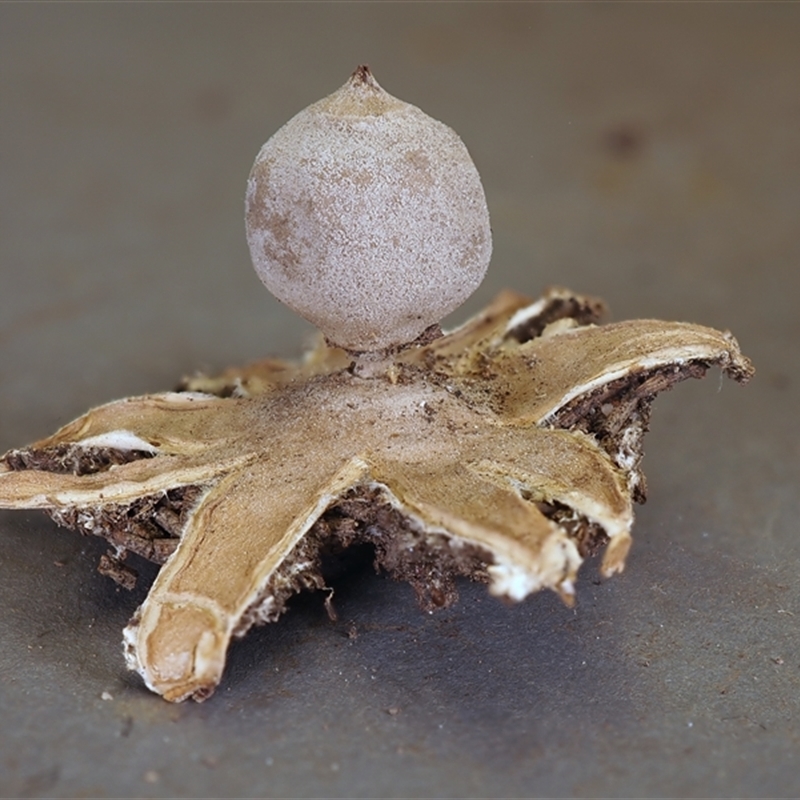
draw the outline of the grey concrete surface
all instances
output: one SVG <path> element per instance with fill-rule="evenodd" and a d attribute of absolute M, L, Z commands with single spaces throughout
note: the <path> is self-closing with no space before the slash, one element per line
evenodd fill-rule
<path fill-rule="evenodd" d="M 800 7 L 796 4 L 288 4 L 0 4 L 0 452 L 47 434 L 89 407 L 114 398 L 164 389 L 197 368 L 215 370 L 270 354 L 297 356 L 310 329 L 264 292 L 249 265 L 242 225 L 244 181 L 259 145 L 292 114 L 341 85 L 358 62 L 368 62 L 385 88 L 450 124 L 462 135 L 482 172 L 493 220 L 495 255 L 487 282 L 456 318 L 476 310 L 504 285 L 533 294 L 552 282 L 607 298 L 616 316 L 684 319 L 732 329 L 759 371 L 745 389 L 710 378 L 680 387 L 657 402 L 645 460 L 651 499 L 638 513 L 633 551 L 625 574 L 600 583 L 595 563 L 584 566 L 573 611 L 548 594 L 506 608 L 478 586 L 465 586 L 459 606 L 429 617 L 416 610 L 411 590 L 357 567 L 337 585 L 338 623 L 328 622 L 319 596 L 302 597 L 280 623 L 256 631 L 234 647 L 222 687 L 207 704 L 170 705 L 148 693 L 122 663 L 119 632 L 143 595 L 118 590 L 94 570 L 102 544 L 56 528 L 38 513 L 0 513 L 0 793 L 4 796 L 406 796 L 798 796 L 800 670 L 798 356 L 800 337 Z"/>

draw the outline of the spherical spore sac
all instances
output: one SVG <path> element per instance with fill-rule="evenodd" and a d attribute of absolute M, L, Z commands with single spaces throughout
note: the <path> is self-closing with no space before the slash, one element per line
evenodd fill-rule
<path fill-rule="evenodd" d="M 366 67 L 360 66 L 341 89 L 297 114 L 265 142 L 249 175 L 246 199 L 247 238 L 254 266 L 261 280 L 277 298 L 318 327 L 332 343 L 352 351 L 387 350 L 412 341 L 470 296 L 482 281 L 491 256 L 491 233 L 487 206 L 479 175 L 464 144 L 452 129 L 383 91 Z"/>

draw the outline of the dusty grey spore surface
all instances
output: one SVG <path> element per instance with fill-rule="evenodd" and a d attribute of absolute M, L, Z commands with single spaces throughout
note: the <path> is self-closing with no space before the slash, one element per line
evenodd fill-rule
<path fill-rule="evenodd" d="M 480 177 L 463 142 L 451 128 L 384 91 L 364 65 L 337 91 L 296 114 L 262 146 L 248 179 L 246 201 L 247 235 L 255 270 L 269 291 L 318 327 L 335 344 L 354 351 L 380 350 L 410 342 L 464 302 L 481 285 L 492 251 L 489 216 Z"/>
<path fill-rule="evenodd" d="M 270 354 L 296 355 L 309 328 L 265 293 L 251 268 L 242 229 L 242 188 L 254 154 L 270 132 L 367 60 L 385 85 L 462 133 L 481 171 L 492 215 L 495 255 L 488 279 L 463 312 L 476 311 L 503 285 L 534 294 L 553 281 L 606 298 L 616 318 L 678 318 L 732 329 L 759 371 L 745 390 L 708 379 L 682 385 L 656 402 L 645 451 L 650 500 L 637 513 L 636 540 L 625 574 L 600 584 L 590 563 L 578 583 L 575 612 L 546 594 L 509 609 L 486 595 L 484 586 L 463 584 L 458 605 L 430 616 L 418 611 L 411 588 L 373 575 L 369 555 L 332 579 L 338 622 L 328 620 L 321 593 L 295 603 L 279 624 L 260 629 L 234 647 L 224 685 L 205 705 L 169 706 L 123 671 L 119 632 L 145 593 L 146 564 L 132 593 L 94 571 L 105 543 L 59 529 L 40 513 L 0 513 L 0 794 L 7 796 L 732 796 L 797 796 L 800 544 L 797 313 L 800 249 L 796 221 L 800 9 L 793 5 L 549 6 L 512 4 L 321 6 L 313 13 L 288 5 L 2 6 L 0 10 L 0 142 L 4 159 L 0 208 L 0 452 L 32 441 L 110 398 L 165 389 L 199 366 L 213 371 Z"/>

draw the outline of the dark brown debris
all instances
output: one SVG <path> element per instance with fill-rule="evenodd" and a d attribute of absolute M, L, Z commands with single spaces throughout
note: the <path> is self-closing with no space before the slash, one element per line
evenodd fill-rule
<path fill-rule="evenodd" d="M 56 523 L 84 534 L 102 536 L 114 549 L 110 554 L 101 557 L 99 571 L 127 589 L 134 588 L 137 572 L 123 562 L 129 552 L 159 565 L 164 563 L 177 546 L 180 534 L 191 510 L 203 492 L 203 488 L 191 486 L 174 489 L 162 494 L 144 497 L 129 505 L 109 505 L 90 510 L 73 508 L 54 510 L 47 512 Z"/>
<path fill-rule="evenodd" d="M 541 312 L 535 316 L 527 319 L 521 324 L 509 330 L 506 334 L 506 338 L 522 343 L 540 336 L 546 327 L 556 321 L 569 318 L 574 320 L 579 325 L 597 324 L 607 312 L 607 306 L 602 300 L 597 298 L 573 295 L 565 290 L 551 289 L 545 296 L 547 302 Z"/>
<path fill-rule="evenodd" d="M 31 448 L 12 450 L 6 453 L 1 460 L 12 471 L 34 470 L 62 474 L 73 474 L 79 476 L 93 474 L 108 470 L 111 466 L 124 464 L 144 458 L 150 458 L 154 454 L 146 451 L 96 447 L 87 447 L 76 444 L 60 444 L 43 448 Z"/>
<path fill-rule="evenodd" d="M 640 504 L 646 501 L 646 479 L 640 468 L 643 452 L 642 441 L 648 429 L 652 403 L 657 394 L 670 389 L 677 383 L 690 378 L 702 378 L 710 367 L 705 362 L 689 362 L 680 366 L 671 365 L 653 370 L 633 373 L 604 385 L 595 391 L 577 398 L 560 409 L 549 422 L 553 427 L 580 431 L 592 435 L 605 451 L 618 463 L 625 462 L 630 477 L 634 500 Z"/>

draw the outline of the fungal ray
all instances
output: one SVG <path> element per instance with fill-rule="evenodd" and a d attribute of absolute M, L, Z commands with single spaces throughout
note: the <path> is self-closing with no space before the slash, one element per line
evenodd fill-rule
<path fill-rule="evenodd" d="M 331 477 L 332 464 L 324 458 L 302 463 L 302 468 L 275 470 L 273 462 L 261 463 L 228 476 L 205 495 L 193 513 L 174 555 L 159 573 L 145 603 L 124 634 L 129 665 L 141 673 L 148 687 L 174 702 L 193 695 L 197 700 L 211 694 L 221 678 L 229 643 L 244 614 L 258 598 L 262 603 L 269 578 L 328 505 L 340 494 L 359 480 L 364 466 L 355 459 Z"/>
<path fill-rule="evenodd" d="M 561 410 L 578 399 L 600 391 L 615 381 L 637 375 L 643 380 L 663 369 L 670 369 L 676 378 L 689 372 L 681 370 L 693 364 L 702 370 L 717 364 L 731 377 L 741 381 L 749 378 L 753 367 L 740 355 L 738 346 L 729 333 L 686 323 L 671 323 L 654 320 L 635 320 L 599 326 L 571 327 L 553 334 L 540 336 L 517 347 L 501 350 L 494 360 L 490 354 L 489 360 L 507 379 L 503 384 L 503 398 L 498 400 L 498 412 L 505 418 L 543 423 L 556 417 Z"/>
<path fill-rule="evenodd" d="M 105 538 L 110 546 L 98 569 L 129 589 L 138 578 L 127 557 L 148 559 L 162 568 L 124 633 L 125 659 L 150 689 L 171 701 L 209 698 L 222 678 L 229 644 L 257 624 L 275 621 L 297 591 L 325 589 L 324 555 L 358 543 L 372 546 L 377 567 L 411 584 L 423 609 L 431 610 L 455 603 L 459 576 L 489 583 L 489 592 L 515 602 L 545 587 L 574 603 L 579 568 L 587 555 L 603 551 L 602 574 L 621 572 L 631 544 L 632 504 L 645 498 L 641 446 L 656 394 L 715 365 L 740 383 L 754 371 L 731 334 L 691 324 L 645 320 L 601 325 L 604 303 L 556 286 L 535 301 L 506 290 L 481 313 L 450 333 L 442 334 L 438 321 L 477 288 L 489 261 L 491 236 L 483 189 L 466 148 L 453 131 L 385 92 L 362 65 L 339 91 L 297 115 L 265 144 L 248 179 L 246 228 L 255 269 L 280 299 L 320 326 L 324 336 L 298 364 L 271 358 L 216 375 L 185 378 L 179 391 L 124 399 L 95 408 L 52 435 L 0 457 L 0 508 L 42 508 L 62 525 Z"/>

